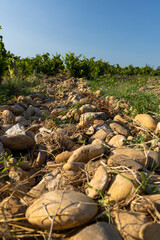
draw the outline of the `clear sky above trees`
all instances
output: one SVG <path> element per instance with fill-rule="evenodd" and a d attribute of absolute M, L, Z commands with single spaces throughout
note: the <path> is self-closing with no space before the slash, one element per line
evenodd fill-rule
<path fill-rule="evenodd" d="M 0 7 L 0 24 L 2 27 L 1 35 L 2 34 L 6 49 L 17 55 L 24 57 L 32 57 L 39 53 L 47 52 L 55 54 L 57 52 L 63 55 L 70 51 L 76 54 L 82 53 L 87 57 L 94 57 L 108 61 L 112 64 L 118 63 L 122 66 L 132 64 L 135 66 L 143 66 L 146 64 L 156 67 L 160 65 L 160 16 L 159 12 L 160 8 L 160 1 L 158 0 L 79 0 L 1 0 Z"/>

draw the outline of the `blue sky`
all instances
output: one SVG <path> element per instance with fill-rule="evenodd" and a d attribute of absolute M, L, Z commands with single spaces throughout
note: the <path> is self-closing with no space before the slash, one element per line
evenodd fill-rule
<path fill-rule="evenodd" d="M 96 57 L 97 60 L 101 58 L 111 64 L 120 64 L 120 66 L 125 66 L 131 64 L 135 66 L 143 66 L 146 64 L 156 67 L 160 65 L 160 0 L 68 0 L 0 0 L 0 24 L 2 27 L 1 35 L 2 34 L 6 49 L 21 57 L 33 57 L 37 54 L 47 52 L 55 54 L 57 52 L 63 55 L 68 52 L 73 52 L 77 55 L 81 53 L 87 57 Z"/>

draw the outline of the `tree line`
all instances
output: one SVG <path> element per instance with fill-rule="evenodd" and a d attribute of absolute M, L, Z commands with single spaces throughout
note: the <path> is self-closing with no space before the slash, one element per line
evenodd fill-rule
<path fill-rule="evenodd" d="M 16 56 L 11 52 L 6 50 L 3 41 L 3 36 L 0 35 L 0 80 L 3 76 L 7 76 L 11 77 L 19 75 L 28 76 L 33 74 L 45 74 L 49 76 L 54 76 L 61 71 L 68 71 L 69 76 L 76 77 L 82 77 L 91 80 L 106 74 L 116 75 L 114 74 L 123 75 L 141 75 L 160 76 L 160 67 L 154 68 L 148 65 L 141 67 L 135 67 L 131 65 L 122 68 L 119 64 L 113 65 L 109 64 L 109 62 L 104 61 L 101 59 L 96 61 L 94 57 L 90 58 L 87 58 L 81 54 L 77 56 L 73 52 L 66 53 L 64 57 L 57 53 L 55 55 L 51 55 L 48 53 L 38 54 L 34 57 L 30 58 L 29 57 L 23 58 Z"/>

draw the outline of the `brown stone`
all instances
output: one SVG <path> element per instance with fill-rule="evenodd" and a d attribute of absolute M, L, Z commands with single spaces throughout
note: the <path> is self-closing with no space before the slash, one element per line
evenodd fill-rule
<path fill-rule="evenodd" d="M 69 239 L 70 240 L 121 240 L 121 238 L 116 228 L 112 227 L 114 226 L 110 224 L 108 224 L 105 222 L 98 222 L 96 223 L 91 225 L 87 227 L 86 227 L 77 234 Z"/>
<path fill-rule="evenodd" d="M 132 169 L 136 171 L 136 170 L 140 170 L 144 167 L 141 164 L 134 160 L 130 159 L 125 159 L 123 155 L 122 157 L 121 155 L 116 154 L 110 157 L 109 158 L 107 164 L 109 166 L 125 166 Z"/>
<path fill-rule="evenodd" d="M 97 157 L 101 155 L 105 152 L 105 147 L 103 145 L 99 144 L 91 145 L 90 143 L 89 145 L 83 146 L 74 151 L 72 155 L 68 160 L 68 163 L 77 162 L 82 162 L 86 163 L 87 162 L 91 159 Z"/>
<path fill-rule="evenodd" d="M 143 166 L 147 167 L 148 165 L 148 161 L 143 151 L 138 149 L 135 149 L 127 147 L 120 147 L 122 148 L 118 148 L 114 149 L 111 153 L 111 156 L 116 156 L 117 158 L 118 159 L 122 161 L 125 160 L 132 160 L 136 161 L 142 165 Z"/>
<path fill-rule="evenodd" d="M 103 126 L 104 127 L 99 130 L 93 135 L 92 136 L 90 139 L 90 143 L 91 142 L 96 139 L 103 140 L 104 141 L 106 139 L 107 135 L 111 133 L 112 131 L 109 127 Z"/>
<path fill-rule="evenodd" d="M 19 115 L 23 114 L 24 110 L 24 108 L 18 104 L 14 104 L 12 107 L 13 114 L 14 113 Z"/>
<path fill-rule="evenodd" d="M 116 135 L 112 137 L 108 143 L 108 145 L 110 145 L 116 147 L 122 147 L 124 144 L 125 139 L 126 141 L 126 137 L 122 135 Z"/>
<path fill-rule="evenodd" d="M 118 114 L 113 118 L 114 121 L 122 125 L 127 125 L 128 122 Z"/>
<path fill-rule="evenodd" d="M 64 164 L 63 169 L 65 171 L 70 171 L 71 170 L 77 172 L 82 170 L 83 168 L 84 170 L 85 164 L 82 162 L 70 162 L 72 163 L 68 163 Z"/>
<path fill-rule="evenodd" d="M 9 110 L 5 110 L 2 112 L 2 116 L 4 124 L 15 124 L 15 117 L 13 113 Z"/>
<path fill-rule="evenodd" d="M 11 219 L 17 215 L 18 216 L 17 214 L 21 213 L 25 213 L 25 208 L 16 197 L 12 196 L 11 196 L 9 197 L 8 197 L 4 199 L 3 200 L 0 204 L 0 220 L 6 220 L 4 221 Z"/>
<path fill-rule="evenodd" d="M 113 214 L 115 218 L 115 222 L 118 229 L 121 234 L 125 240 L 132 240 L 139 239 L 139 232 L 141 227 L 146 223 L 152 220 L 144 214 L 134 213 L 128 211 L 122 210 L 117 210 L 119 211 L 115 211 Z"/>
<path fill-rule="evenodd" d="M 121 175 L 117 174 L 111 181 L 110 186 L 107 192 L 105 199 L 106 202 L 111 201 L 116 202 L 124 200 L 128 200 L 131 196 L 132 198 L 132 194 L 134 194 L 136 190 L 136 186 L 138 185 L 134 178 L 132 174 L 128 173 L 122 173 Z"/>
<path fill-rule="evenodd" d="M 65 151 L 61 153 L 56 156 L 55 159 L 56 163 L 66 163 L 73 153 L 74 152 Z"/>
<path fill-rule="evenodd" d="M 25 130 L 25 132 L 31 131 L 36 134 L 40 131 L 39 130 L 42 126 L 39 124 L 34 124 L 32 125 Z"/>
<path fill-rule="evenodd" d="M 139 238 L 142 240 L 159 240 L 160 238 L 160 224 L 155 222 L 149 222 L 151 223 L 147 223 L 143 225 L 142 225 L 139 231 Z"/>
<path fill-rule="evenodd" d="M 15 135 L 6 135 L 0 136 L 0 141 L 5 145 L 3 146 L 7 147 L 12 150 L 23 150 L 28 149 L 34 146 L 35 143 L 34 142 L 32 138 L 24 134 L 17 134 Z"/>
<path fill-rule="evenodd" d="M 129 130 L 122 126 L 118 123 L 112 122 L 114 123 L 110 123 L 109 125 L 112 130 L 112 132 L 113 130 L 115 134 L 118 134 L 126 136 L 126 137 L 130 135 Z"/>
<path fill-rule="evenodd" d="M 92 179 L 88 184 L 89 186 L 86 190 L 87 197 L 88 196 L 92 198 L 95 198 L 99 196 L 99 192 L 97 191 L 103 191 L 103 192 L 107 189 L 109 182 L 109 177 L 105 168 L 106 167 L 100 166 L 99 166 L 96 171 Z"/>
<path fill-rule="evenodd" d="M 160 123 L 159 121 L 156 127 L 155 133 L 157 136 L 160 132 Z"/>

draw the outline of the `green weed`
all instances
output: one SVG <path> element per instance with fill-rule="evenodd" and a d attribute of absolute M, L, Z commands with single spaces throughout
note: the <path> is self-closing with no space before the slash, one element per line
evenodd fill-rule
<path fill-rule="evenodd" d="M 14 157 L 12 156 L 14 155 L 10 155 L 6 153 L 2 153 L 0 156 L 0 165 L 1 163 L 4 167 L 1 171 L 1 173 L 3 173 L 15 166 L 19 166 L 22 162 L 23 163 L 23 157 L 20 153 L 20 157 L 17 163 L 13 164 L 9 162 L 10 158 Z M 10 166 L 7 166 L 8 165 Z"/>
<path fill-rule="evenodd" d="M 131 140 L 124 140 L 123 142 L 127 144 L 135 146 L 134 147 L 134 148 L 141 149 L 143 149 L 143 146 L 140 145 L 145 142 L 145 136 L 140 135 L 142 134 L 137 134 L 136 138 L 134 138 Z"/>
<path fill-rule="evenodd" d="M 105 207 L 106 213 L 105 211 L 105 215 L 109 224 L 111 222 L 110 207 L 110 201 L 106 201 L 105 196 L 106 198 L 106 192 L 104 192 L 100 190 L 96 189 L 95 191 L 99 194 L 100 198 L 99 200 L 98 198 L 98 202 L 101 206 Z M 94 187 L 92 186 L 88 184 L 87 183 L 87 187 L 92 188 Z"/>
<path fill-rule="evenodd" d="M 155 94 L 150 91 L 142 91 L 140 90 L 141 86 L 143 86 L 147 83 L 148 77 L 146 76 L 141 77 L 133 76 L 131 78 L 124 76 L 115 76 L 105 75 L 101 77 L 91 81 L 88 81 L 88 86 L 92 89 L 90 90 L 95 91 L 101 88 L 103 92 L 103 96 L 115 96 L 122 99 L 122 98 L 126 100 L 132 108 L 134 112 L 134 114 L 152 112 L 159 113 L 159 107 L 158 109 L 159 104 L 160 94 Z"/>

